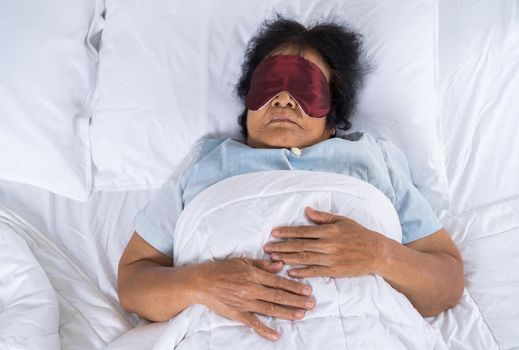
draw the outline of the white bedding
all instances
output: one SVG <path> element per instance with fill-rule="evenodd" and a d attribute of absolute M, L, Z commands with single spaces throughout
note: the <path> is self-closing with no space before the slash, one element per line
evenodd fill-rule
<path fill-rule="evenodd" d="M 440 2 L 440 98 L 447 173 L 451 187 L 452 207 L 441 215 L 443 223 L 450 231 L 464 258 L 466 287 L 475 301 L 501 349 L 519 349 L 519 256 L 519 139 L 516 134 L 519 128 L 519 2 L 515 0 L 493 1 L 445 0 Z"/>
<path fill-rule="evenodd" d="M 0 326 L 0 349 L 4 346 L 8 349 L 38 349 L 42 350 L 69 349 L 101 349 L 132 327 L 126 320 L 76 265 L 42 234 L 23 219 L 7 209 L 0 207 L 1 250 L 0 259 L 4 273 L 12 272 L 15 274 L 2 279 L 0 295 Z M 10 265 L 14 263 L 21 269 L 27 269 L 27 273 L 22 274 Z"/>
<path fill-rule="evenodd" d="M 44 188 L 52 192 L 80 200 L 87 200 L 92 187 L 92 171 L 89 130 L 91 111 L 91 98 L 96 81 L 98 51 L 96 47 L 103 22 L 102 16 L 104 0 L 49 0 L 45 1 L 25 0 L 1 0 L 0 5 L 0 149 L 2 153 L 0 160 L 0 179 L 20 182 Z"/>
<path fill-rule="evenodd" d="M 0 281 L 0 349 L 31 349 L 38 348 L 42 350 L 56 350 L 61 348 L 60 338 L 58 333 L 59 313 L 58 302 L 51 283 L 41 266 L 31 253 L 26 241 L 21 237 L 9 226 L 0 220 Z"/>
<path fill-rule="evenodd" d="M 4 205 L 28 221 L 39 231 L 43 232 L 48 239 L 61 251 L 68 255 L 71 259 L 101 291 L 112 305 L 125 316 L 129 323 L 137 324 L 137 318 L 123 311 L 118 302 L 116 287 L 117 264 L 123 250 L 133 231 L 133 219 L 140 208 L 142 208 L 153 195 L 155 191 L 114 192 L 96 193 L 85 203 L 72 200 L 68 198 L 56 195 L 36 187 L 28 186 L 23 184 L 0 181 L 0 205 Z"/>
<path fill-rule="evenodd" d="M 117 197 L 118 193 L 106 193 L 89 206 L 47 193 L 35 188 L 26 188 L 17 183 L 9 192 L 14 197 L 0 196 L 1 201 L 10 202 L 13 207 L 17 207 L 16 201 L 20 199 L 22 205 L 33 198 L 31 211 L 43 213 L 57 209 L 61 213 L 63 225 L 57 224 L 53 218 L 47 218 L 52 232 L 47 234 L 54 239 L 73 234 L 81 240 L 64 240 L 60 243 L 65 251 L 73 252 L 82 269 L 92 275 L 104 273 L 91 263 L 105 255 L 115 255 L 117 258 L 108 260 L 103 263 L 108 271 L 116 269 L 117 259 L 125 244 L 124 240 L 117 243 L 106 238 L 100 245 L 111 244 L 111 249 L 103 253 L 90 249 L 83 250 L 86 241 L 92 243 L 97 236 L 91 231 L 81 232 L 77 230 L 70 231 L 68 222 L 64 217 L 76 222 L 76 227 L 88 230 L 90 226 L 95 227 L 107 226 L 106 236 L 120 235 L 128 238 L 131 232 L 131 223 L 134 212 L 133 204 L 137 202 L 145 202 L 151 193 L 141 191 L 126 194 L 124 198 Z M 497 349 L 493 335 L 481 313 L 468 291 L 465 291 L 461 303 L 455 308 L 435 318 L 427 319 L 432 325 L 440 330 L 449 348 L 464 349 Z M 151 349 L 159 337 L 168 327 L 167 323 L 158 323 L 140 327 L 123 334 L 130 326 L 123 321 L 119 309 L 90 288 L 84 290 L 80 287 L 79 291 L 83 299 L 94 301 L 102 304 L 110 316 L 95 317 L 96 313 L 86 304 L 87 314 L 94 318 L 93 328 L 119 326 L 111 331 L 112 337 L 123 335 L 111 344 L 108 349 Z M 65 285 L 72 280 L 83 280 L 75 273 L 61 268 L 58 274 L 54 274 L 54 286 Z M 101 287 L 105 296 L 111 300 L 115 298 L 115 280 L 111 280 L 110 285 L 103 285 L 103 279 L 96 279 L 96 284 Z M 65 337 L 70 341 L 62 343 L 69 345 L 71 339 L 75 339 L 78 349 L 87 349 L 84 337 L 78 336 L 89 332 L 79 332 L 73 337 Z M 285 189 L 296 186 L 294 180 L 278 181 L 277 186 Z M 53 248 L 50 261 L 63 260 L 58 249 Z M 11 226 L 25 226 L 10 215 L 3 214 L 5 218 L 15 222 Z M 44 228 L 42 218 L 33 214 L 32 219 Z M 127 234 L 120 234 L 116 227 L 127 227 Z M 84 322 L 71 328 L 78 330 L 86 326 Z M 41 239 L 41 235 L 35 234 L 33 229 L 31 236 Z M 169 341 L 176 334 L 167 333 Z M 71 313 L 66 310 L 61 313 L 66 315 Z M 107 215 L 97 215 L 98 211 Z M 505 307 L 509 304 L 504 300 Z M 208 203 L 212 208 L 214 203 Z M 88 286 L 89 282 L 82 282 Z M 0 186 L 4 189 L 9 186 Z M 37 254 L 38 249 L 34 248 Z"/>
<path fill-rule="evenodd" d="M 481 208 L 488 204 L 500 202 L 519 196 L 519 138 L 517 134 L 519 127 L 519 22 L 519 2 L 515 0 L 485 0 L 481 1 L 459 0 L 440 0 L 440 93 L 443 142 L 445 146 L 446 165 L 453 201 L 450 210 L 450 214 L 458 214 L 470 210 Z"/>
<path fill-rule="evenodd" d="M 516 0 L 496 1 L 440 0 L 440 73 L 439 78 L 442 130 L 448 178 L 451 184 L 452 206 L 441 214 L 441 219 L 460 248 L 465 266 L 466 292 L 458 306 L 429 321 L 440 330 L 450 349 L 492 349 L 496 340 L 500 349 L 519 349 L 519 215 L 519 182 L 516 178 L 519 171 L 519 142 L 515 135 L 519 127 L 519 99 L 514 98 L 519 90 L 519 6 Z M 133 230 L 133 216 L 153 196 L 153 191 L 133 191 L 114 193 L 96 193 L 84 204 L 26 185 L 0 181 L 0 203 L 9 207 L 25 218 L 43 233 L 81 269 L 114 307 L 133 325 L 137 325 L 137 319 L 122 311 L 117 305 L 115 282 L 118 259 Z M 168 325 L 162 322 L 134 329 L 112 343 L 110 349 L 151 349 L 158 336 Z M 486 343 L 473 343 L 474 335 L 483 334 Z"/>
<path fill-rule="evenodd" d="M 310 225 L 303 211 L 308 206 L 323 211 L 339 213 L 352 219 L 366 227 L 399 242 L 402 238 L 401 226 L 393 205 L 384 194 L 370 184 L 348 176 L 328 173 L 301 171 L 267 171 L 236 176 L 222 181 L 201 192 L 183 211 L 175 228 L 173 257 L 175 267 L 234 257 L 246 257 L 254 259 L 269 259 L 261 247 L 271 239 L 272 226 Z M 230 343 L 241 349 L 380 349 L 447 349 L 439 330 L 431 327 L 419 314 L 404 295 L 394 289 L 380 276 L 372 274 L 353 278 L 308 278 L 303 281 L 311 286 L 316 300 L 316 308 L 307 312 L 303 320 L 291 321 L 259 316 L 262 321 L 279 332 L 282 336 L 274 343 L 252 332 L 249 327 L 223 317 L 200 305 L 189 307 L 173 319 L 154 349 L 227 349 Z M 278 274 L 287 278 L 288 265 Z"/>

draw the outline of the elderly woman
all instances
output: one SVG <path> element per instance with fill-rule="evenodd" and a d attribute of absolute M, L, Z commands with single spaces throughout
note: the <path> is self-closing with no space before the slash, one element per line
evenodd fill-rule
<path fill-rule="evenodd" d="M 344 27 L 333 23 L 323 23 L 308 29 L 296 22 L 282 18 L 265 24 L 249 44 L 237 90 L 247 107 L 239 119 L 246 140 L 202 140 L 195 145 L 182 166 L 164 186 L 158 195 L 136 218 L 136 231 L 131 238 L 120 260 L 118 281 L 120 301 L 124 308 L 150 320 L 159 321 L 171 319 L 190 305 L 201 304 L 222 316 L 241 322 L 269 340 L 276 340 L 281 335 L 258 319 L 257 314 L 288 320 L 299 320 L 319 302 L 319 296 L 312 296 L 312 289 L 303 281 L 313 276 L 348 277 L 376 274 L 382 277 L 395 289 L 403 293 L 423 317 L 435 315 L 457 304 L 463 290 L 463 270 L 461 257 L 453 241 L 434 215 L 429 205 L 412 184 L 403 154 L 389 142 L 360 133 L 350 134 L 343 138 L 336 137 L 337 128 L 348 129 L 363 71 L 360 62 L 360 41 L 358 36 Z M 219 181 L 236 175 L 267 170 L 288 170 L 292 169 L 329 172 L 355 176 L 368 173 L 366 180 L 383 192 L 394 194 L 393 203 L 401 223 L 403 235 L 402 242 L 396 242 L 337 213 L 321 212 L 308 207 L 304 213 L 316 225 L 273 228 L 272 235 L 276 240 L 258 248 L 270 254 L 271 260 L 236 258 L 177 267 L 172 265 L 173 232 L 176 222 L 184 207 L 200 192 Z M 290 279 L 276 275 L 284 265 L 300 265 L 289 270 Z M 298 155 L 297 161 L 287 155 L 291 152 Z"/>

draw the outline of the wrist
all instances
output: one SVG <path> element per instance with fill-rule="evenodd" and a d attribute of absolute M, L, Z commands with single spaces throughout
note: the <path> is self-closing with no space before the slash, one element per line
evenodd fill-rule
<path fill-rule="evenodd" d="M 387 271 L 389 266 L 391 262 L 391 257 L 393 252 L 394 246 L 395 241 L 377 232 L 371 231 L 375 234 L 374 247 L 375 251 L 374 255 L 374 259 L 372 268 L 372 272 L 383 277 L 385 276 L 385 271 Z"/>
<path fill-rule="evenodd" d="M 207 300 L 207 293 L 206 288 L 207 284 L 206 277 L 206 264 L 198 264 L 194 265 L 190 265 L 188 273 L 189 277 L 186 290 L 187 297 L 191 305 L 195 304 L 199 304 L 204 305 Z"/>

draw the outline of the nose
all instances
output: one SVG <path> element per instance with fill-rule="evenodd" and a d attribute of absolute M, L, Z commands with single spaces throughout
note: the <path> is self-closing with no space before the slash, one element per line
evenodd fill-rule
<path fill-rule="evenodd" d="M 271 101 L 271 106 L 276 107 L 285 107 L 289 108 L 294 109 L 296 108 L 296 104 L 295 100 L 291 97 L 291 95 L 285 91 L 283 91 L 274 97 Z"/>

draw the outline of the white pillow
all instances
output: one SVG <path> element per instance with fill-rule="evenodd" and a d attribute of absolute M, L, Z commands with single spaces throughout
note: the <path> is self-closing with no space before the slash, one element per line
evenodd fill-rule
<path fill-rule="evenodd" d="M 21 182 L 44 188 L 53 192 L 81 200 L 86 199 L 91 190 L 91 163 L 88 133 L 90 113 L 88 106 L 89 97 L 94 89 L 97 64 L 97 52 L 92 45 L 96 33 L 99 29 L 102 0 L 53 0 L 47 1 L 25 0 L 0 1 L 0 46 L 2 51 L 0 61 L 0 179 Z"/>
<path fill-rule="evenodd" d="M 391 140 L 401 147 L 408 157 L 415 183 L 436 208 L 444 206 L 448 197 L 447 182 L 439 135 L 435 80 L 437 3 L 433 0 L 408 1 L 398 0 L 365 1 L 361 0 L 291 1 L 275 0 L 179 1 L 153 0 L 144 2 L 137 0 L 107 0 L 107 20 L 102 40 L 99 79 L 96 92 L 97 102 L 91 131 L 92 153 L 95 166 L 95 190 L 113 189 L 128 190 L 160 187 L 180 161 L 196 138 L 207 135 L 239 135 L 237 118 L 243 107 L 233 91 L 239 78 L 245 45 L 265 18 L 272 18 L 275 12 L 308 24 L 330 16 L 347 22 L 364 36 L 366 55 L 374 70 L 367 78 L 354 124 L 355 130 L 362 129 Z"/>

